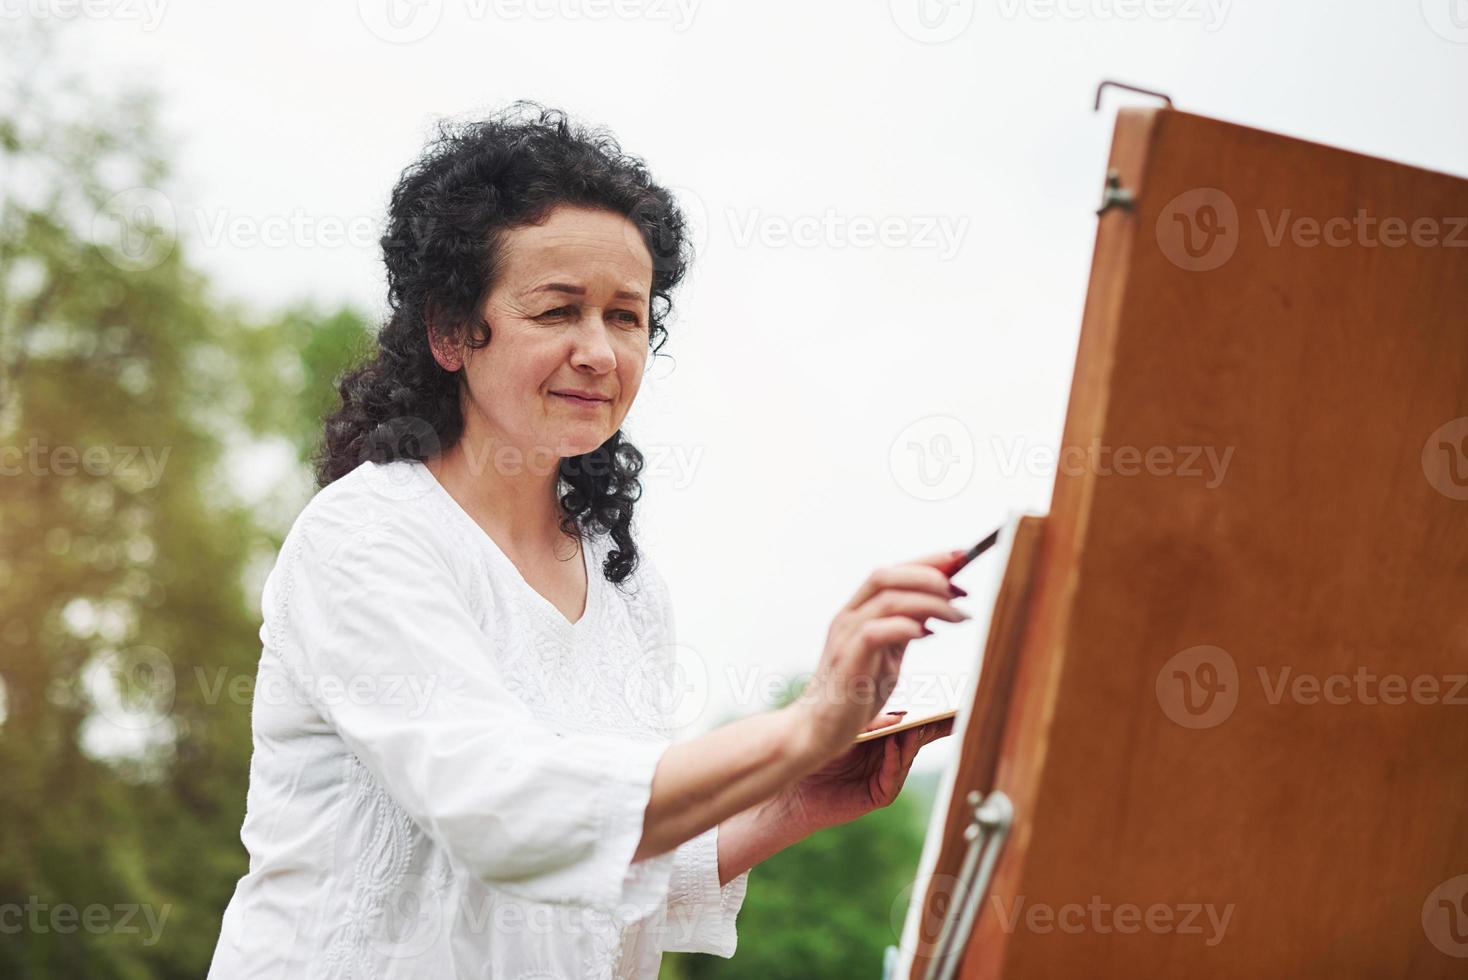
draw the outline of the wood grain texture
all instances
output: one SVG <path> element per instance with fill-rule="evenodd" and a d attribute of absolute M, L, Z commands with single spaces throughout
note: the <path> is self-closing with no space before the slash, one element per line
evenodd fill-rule
<path fill-rule="evenodd" d="M 1169 110 L 1122 111 L 1110 158 L 1137 205 L 1101 217 L 1056 487 L 1035 565 L 992 784 L 1013 798 L 1018 818 L 962 966 L 964 978 L 1462 977 L 1467 974 L 1468 910 L 1448 882 L 1468 869 L 1468 689 L 1457 684 L 1468 671 L 1468 427 L 1468 329 L 1468 229 L 1468 181 Z M 1382 235 L 1389 217 L 1417 239 L 1392 246 Z M 966 739 L 965 756 L 991 752 Z"/>

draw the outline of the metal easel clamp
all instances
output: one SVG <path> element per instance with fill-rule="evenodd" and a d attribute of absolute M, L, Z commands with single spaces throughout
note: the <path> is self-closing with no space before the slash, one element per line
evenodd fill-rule
<path fill-rule="evenodd" d="M 1099 111 L 1103 92 L 1108 87 L 1120 89 L 1161 99 L 1169 109 L 1174 108 L 1173 100 L 1166 94 L 1159 91 L 1143 88 L 1126 83 L 1108 79 L 1100 82 L 1097 88 L 1093 107 L 1093 111 Z"/>
<path fill-rule="evenodd" d="M 1109 169 L 1106 178 L 1106 185 L 1103 195 L 1102 202 L 1096 213 L 1098 217 L 1115 208 L 1129 211 L 1133 210 L 1135 199 L 1133 193 L 1122 185 L 1119 172 L 1114 169 Z"/>
<path fill-rule="evenodd" d="M 1101 204 L 1096 213 L 1098 217 L 1115 208 L 1127 211 L 1132 211 L 1135 203 L 1134 194 L 1122 185 L 1120 173 L 1113 168 L 1107 171 L 1106 185 Z M 1093 111 L 1100 111 L 1103 92 L 1109 87 L 1128 91 L 1161 99 L 1169 109 L 1174 107 L 1172 99 L 1165 93 L 1108 79 L 1100 82 L 1096 90 Z"/>
<path fill-rule="evenodd" d="M 985 896 L 1013 821 L 1014 809 L 1011 800 L 1001 791 L 996 790 L 983 797 L 976 791 L 970 792 L 964 802 L 974 810 L 971 819 L 963 834 L 968 846 L 955 885 L 954 894 L 949 906 L 950 916 L 943 922 L 934 952 L 924 976 L 925 980 L 951 980 L 960 962 L 980 906 Z"/>

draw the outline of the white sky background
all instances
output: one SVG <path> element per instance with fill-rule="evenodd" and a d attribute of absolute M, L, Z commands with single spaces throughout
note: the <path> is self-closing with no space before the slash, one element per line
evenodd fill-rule
<path fill-rule="evenodd" d="M 409 44 L 383 40 L 389 0 L 165 4 L 96 0 L 109 15 L 76 20 L 67 47 L 111 79 L 135 73 L 164 89 L 181 191 L 173 197 L 187 249 L 229 295 L 268 310 L 305 297 L 381 311 L 384 289 L 376 238 L 389 187 L 419 150 L 431 121 L 533 97 L 609 127 L 684 199 L 706 236 L 665 349 L 677 361 L 655 361 L 627 428 L 651 463 L 640 520 L 644 542 L 675 592 L 681 641 L 707 663 L 709 704 L 688 731 L 760 705 L 735 703 L 735 691 L 754 676 L 802 673 L 815 665 L 831 616 L 873 566 L 974 542 L 1013 509 L 1046 510 L 1053 473 L 1041 460 L 1014 463 L 1010 454 L 1055 448 L 1061 432 L 1094 237 L 1095 215 L 1116 106 L 1148 100 L 1111 92 L 1101 114 L 1090 111 L 1095 85 L 1109 77 L 1169 92 L 1182 109 L 1453 173 L 1468 173 L 1468 0 L 1149 0 L 891 0 L 812 4 L 757 0 L 624 0 L 616 7 L 572 0 L 420 0 Z M 975 666 L 984 609 L 973 620 L 913 645 L 909 670 L 958 674 Z M 911 440 L 952 458 L 944 481 L 929 488 Z M 893 220 L 894 244 L 863 244 L 848 227 L 853 220 Z M 47 0 L 0 0 L 6 11 L 62 9 Z M 260 244 L 255 232 L 294 223 L 282 244 Z M 333 220 L 357 231 L 348 245 L 329 234 Z M 948 745 L 925 749 L 920 766 L 943 762 Z M 935 29 L 917 28 L 918 1 Z"/>

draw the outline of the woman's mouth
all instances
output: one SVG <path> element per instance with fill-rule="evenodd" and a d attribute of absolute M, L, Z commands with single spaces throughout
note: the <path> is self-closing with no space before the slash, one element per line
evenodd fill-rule
<path fill-rule="evenodd" d="M 598 396 L 594 396 L 588 393 L 579 393 L 552 391 L 551 395 L 571 404 L 589 408 L 593 408 L 609 402 L 609 398 Z"/>

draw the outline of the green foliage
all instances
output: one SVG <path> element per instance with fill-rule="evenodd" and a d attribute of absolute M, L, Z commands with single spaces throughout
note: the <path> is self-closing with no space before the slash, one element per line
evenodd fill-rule
<path fill-rule="evenodd" d="M 291 443 L 301 464 L 310 467 L 321 438 L 323 419 L 340 404 L 335 384 L 345 368 L 371 353 L 373 342 L 372 328 L 360 313 L 347 309 L 325 312 L 308 303 L 291 308 L 274 319 L 267 329 L 257 330 L 244 340 L 255 349 L 246 363 L 264 370 L 262 375 L 245 379 L 254 391 L 276 390 L 282 397 L 256 401 L 243 420 L 256 433 L 283 437 Z"/>
<path fill-rule="evenodd" d="M 761 978 L 765 980 L 880 977 L 884 947 L 896 944 L 906 904 L 898 898 L 911 881 L 922 846 L 925 805 L 905 792 L 892 806 L 815 835 L 762 863 L 751 871 L 744 905 L 738 919 L 738 946 L 733 959 L 693 954 L 667 954 L 661 977 L 700 980 L 704 978 Z"/>
<path fill-rule="evenodd" d="M 249 697 L 229 697 L 229 680 L 253 679 L 259 651 L 257 595 L 245 579 L 251 562 L 274 552 L 280 532 L 231 495 L 223 466 L 228 445 L 252 435 L 285 438 L 305 456 L 332 375 L 366 329 L 348 312 L 317 320 L 297 310 L 270 324 L 252 325 L 211 296 L 167 221 L 169 179 L 152 99 L 135 95 L 104 98 L 77 79 L 59 78 L 45 37 L 12 37 L 0 131 L 0 487 L 0 902 L 25 909 L 23 930 L 0 939 L 0 977 L 201 977 L 209 962 L 223 909 L 247 860 L 238 839 L 250 753 Z"/>

